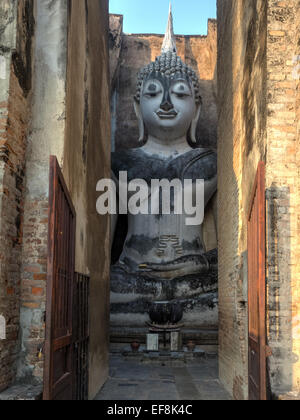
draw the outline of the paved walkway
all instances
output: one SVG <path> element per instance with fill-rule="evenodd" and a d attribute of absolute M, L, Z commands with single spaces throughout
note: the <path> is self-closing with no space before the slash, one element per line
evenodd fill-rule
<path fill-rule="evenodd" d="M 125 401 L 130 400 L 134 401 L 145 400 L 165 400 L 169 401 L 174 400 L 228 400 L 230 397 L 219 382 L 218 377 L 217 358 L 193 361 L 187 364 L 179 363 L 156 363 L 152 362 L 142 363 L 136 360 L 127 360 L 123 357 L 119 355 L 111 355 L 111 364 L 110 377 L 104 387 L 96 398 L 96 400 L 121 400 Z"/>

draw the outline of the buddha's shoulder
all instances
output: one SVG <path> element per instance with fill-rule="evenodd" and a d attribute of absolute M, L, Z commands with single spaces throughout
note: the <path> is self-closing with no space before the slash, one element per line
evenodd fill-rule
<path fill-rule="evenodd" d="M 197 148 L 191 150 L 183 154 L 177 156 L 173 156 L 166 159 L 163 156 L 147 154 L 142 148 L 132 149 L 122 150 L 112 153 L 112 170 L 116 173 L 124 171 L 141 175 L 147 172 L 147 168 L 152 168 L 151 170 L 167 168 L 176 168 L 176 171 L 183 172 L 201 172 L 205 178 L 211 178 L 217 172 L 217 156 L 215 152 L 209 149 Z"/>
<path fill-rule="evenodd" d="M 211 149 L 207 148 L 195 148 L 188 152 L 188 153 L 191 159 L 195 158 L 197 161 L 197 158 L 202 159 L 206 158 L 208 160 L 217 160 L 217 156 L 216 152 Z"/>
<path fill-rule="evenodd" d="M 201 165 L 202 166 L 207 164 L 212 165 L 217 165 L 217 155 L 213 150 L 209 149 L 199 148 L 195 148 L 183 154 L 174 157 L 172 160 L 176 166 L 179 162 L 184 166 L 188 166 L 188 167 Z"/>
<path fill-rule="evenodd" d="M 146 158 L 145 154 L 141 148 L 137 148 L 135 149 L 130 149 L 120 150 L 112 153 L 112 170 L 115 172 L 123 171 L 127 171 L 131 168 L 145 164 Z"/>
<path fill-rule="evenodd" d="M 210 179 L 217 175 L 217 155 L 214 151 L 210 149 L 196 148 L 191 151 L 185 156 L 183 158 L 183 169 L 187 177 L 188 175 L 192 176 L 201 175 L 205 179 Z"/>

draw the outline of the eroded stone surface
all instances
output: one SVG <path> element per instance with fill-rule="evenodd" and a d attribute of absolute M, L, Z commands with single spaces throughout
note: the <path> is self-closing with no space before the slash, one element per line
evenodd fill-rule
<path fill-rule="evenodd" d="M 35 401 L 40 400 L 42 399 L 43 387 L 38 385 L 37 386 L 31 385 L 18 384 L 8 389 L 1 393 L 0 394 L 0 401 Z"/>

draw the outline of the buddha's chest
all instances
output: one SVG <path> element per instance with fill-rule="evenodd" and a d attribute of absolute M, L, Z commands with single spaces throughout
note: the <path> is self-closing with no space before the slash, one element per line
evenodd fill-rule
<path fill-rule="evenodd" d="M 129 182 L 139 179 L 142 179 L 150 185 L 153 180 L 160 180 L 165 179 L 171 181 L 177 179 L 182 181 L 189 180 L 193 181 L 200 180 L 208 181 L 214 178 L 217 172 L 217 164 L 216 155 L 209 151 L 200 151 L 196 149 L 179 156 L 167 158 L 162 158 L 156 155 L 150 156 L 146 154 L 138 149 L 134 149 L 129 151 L 114 153 L 112 159 L 112 168 L 115 175 L 118 179 L 120 172 L 126 173 L 126 177 Z"/>

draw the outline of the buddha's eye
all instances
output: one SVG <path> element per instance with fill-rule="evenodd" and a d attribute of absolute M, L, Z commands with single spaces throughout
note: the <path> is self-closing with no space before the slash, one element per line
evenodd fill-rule
<path fill-rule="evenodd" d="M 181 93 L 177 92 L 173 92 L 177 97 L 182 99 L 188 96 L 191 96 L 188 94 L 183 93 L 179 92 Z"/>
<path fill-rule="evenodd" d="M 145 97 L 150 98 L 154 98 L 162 92 L 160 91 L 146 91 L 144 94 Z"/>
<path fill-rule="evenodd" d="M 149 98 L 154 98 L 159 94 L 162 92 L 161 88 L 157 83 L 151 82 L 146 87 L 144 92 L 144 96 L 148 97 Z"/>
<path fill-rule="evenodd" d="M 180 82 L 174 85 L 172 90 L 172 94 L 176 95 L 177 98 L 183 99 L 187 97 L 191 96 L 190 90 L 188 86 L 184 83 L 180 83 Z"/>
<path fill-rule="evenodd" d="M 174 91 L 171 93 L 176 96 L 176 98 L 183 100 L 190 97 L 191 95 L 188 93 L 186 93 Z"/>

